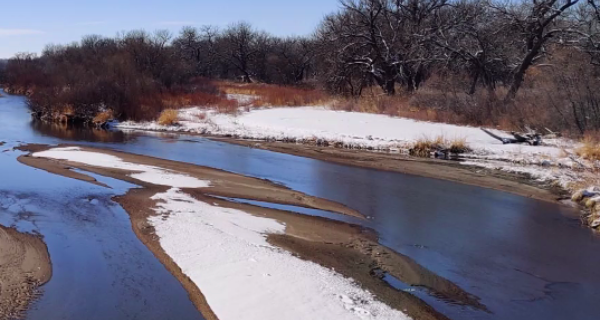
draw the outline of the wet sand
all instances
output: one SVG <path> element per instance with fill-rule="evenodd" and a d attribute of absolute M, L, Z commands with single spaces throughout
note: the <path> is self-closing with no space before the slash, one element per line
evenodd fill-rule
<path fill-rule="evenodd" d="M 48 251 L 46 246 L 40 236 L 18 232 L 16 229 L 0 226 L 0 319 L 16 319 L 22 317 L 28 306 L 37 296 L 39 287 L 49 281 L 52 273 L 52 268 Z"/>
<path fill-rule="evenodd" d="M 569 194 L 564 191 L 549 184 L 536 181 L 525 175 L 462 165 L 455 161 L 411 157 L 401 154 L 317 146 L 315 145 L 278 142 L 243 140 L 228 138 L 210 137 L 214 140 L 260 149 L 283 153 L 346 165 L 401 173 L 456 182 L 463 184 L 486 188 L 507 192 L 539 200 L 554 202 L 558 200 L 569 198 Z"/>
<path fill-rule="evenodd" d="M 378 236 L 371 230 L 341 222 L 284 211 L 259 207 L 247 204 L 230 202 L 213 196 L 248 199 L 313 208 L 362 218 L 359 213 L 338 203 L 309 196 L 267 181 L 200 166 L 107 150 L 82 147 L 86 151 L 99 152 L 116 156 L 128 162 L 155 166 L 184 173 L 197 178 L 211 181 L 211 188 L 186 189 L 182 191 L 201 201 L 225 207 L 239 209 L 253 215 L 275 219 L 286 224 L 285 234 L 269 235 L 268 240 L 271 244 L 286 249 L 299 257 L 336 270 L 343 275 L 354 279 L 364 288 L 375 294 L 379 300 L 417 319 L 448 319 L 410 293 L 395 289 L 382 279 L 385 272 L 407 284 L 426 288 L 434 294 L 453 302 L 482 310 L 486 310 L 479 300 L 451 282 L 424 268 L 411 259 L 378 244 Z M 148 222 L 148 218 L 155 215 L 156 201 L 149 199 L 156 194 L 166 191 L 169 187 L 153 185 L 129 177 L 130 171 L 94 167 L 74 162 L 43 159 L 21 156 L 19 162 L 61 175 L 97 184 L 96 180 L 82 173 L 74 172 L 68 168 L 75 168 L 134 183 L 144 187 L 129 190 L 125 195 L 114 199 L 129 213 L 134 231 L 139 238 L 183 285 L 189 293 L 190 298 L 206 319 L 217 319 L 198 287 L 192 282 L 163 250 L 153 228 Z M 31 145 L 20 149 L 32 152 L 47 150 L 49 146 Z"/>

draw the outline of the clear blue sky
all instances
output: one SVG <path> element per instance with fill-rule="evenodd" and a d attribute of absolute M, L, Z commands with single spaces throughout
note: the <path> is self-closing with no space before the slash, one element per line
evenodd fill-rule
<path fill-rule="evenodd" d="M 169 29 L 175 34 L 185 25 L 199 26 L 204 25 L 216 25 L 222 27 L 238 21 L 247 21 L 258 29 L 264 30 L 276 35 L 306 35 L 312 32 L 323 16 L 338 9 L 338 0 L 158 0 L 23 0 L 19 1 L 2 1 L 0 24 L 0 58 L 10 57 L 18 52 L 40 52 L 47 43 L 63 44 L 79 40 L 83 35 L 94 34 L 113 36 L 122 31 L 141 29 L 151 31 L 159 29 Z"/>

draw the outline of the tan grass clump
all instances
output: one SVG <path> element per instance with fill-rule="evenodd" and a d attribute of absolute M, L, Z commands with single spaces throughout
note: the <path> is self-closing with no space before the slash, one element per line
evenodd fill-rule
<path fill-rule="evenodd" d="M 158 119 L 158 123 L 161 125 L 174 125 L 178 124 L 178 111 L 173 109 L 167 109 L 162 111 Z"/>
<path fill-rule="evenodd" d="M 114 119 L 113 111 L 111 110 L 106 110 L 108 111 L 99 112 L 92 120 L 93 123 L 98 124 L 102 124 Z"/>
<path fill-rule="evenodd" d="M 227 82 L 218 82 L 217 85 L 219 89 L 228 94 L 235 94 L 252 95 L 257 97 L 252 104 L 255 106 L 302 106 L 319 105 L 328 103 L 331 99 L 326 93 L 320 90 L 307 88 L 287 86 L 281 86 L 255 83 L 247 84 L 243 84 Z"/>
<path fill-rule="evenodd" d="M 425 136 L 419 139 L 417 139 L 410 150 L 410 154 L 415 156 L 424 157 L 429 157 L 432 152 L 439 151 L 448 152 L 454 154 L 459 154 L 471 151 L 471 149 L 468 145 L 466 138 L 460 138 L 448 139 L 443 135 L 439 135 L 435 137 L 427 137 Z"/>
<path fill-rule="evenodd" d="M 579 156 L 585 159 L 594 161 L 595 160 L 600 160 L 600 144 L 597 139 L 592 137 L 588 136 L 583 139 L 581 146 L 574 151 Z"/>
<path fill-rule="evenodd" d="M 471 149 L 468 144 L 466 138 L 456 138 L 454 139 L 446 142 L 450 144 L 448 150 L 452 153 L 458 154 L 465 153 L 471 151 Z"/>

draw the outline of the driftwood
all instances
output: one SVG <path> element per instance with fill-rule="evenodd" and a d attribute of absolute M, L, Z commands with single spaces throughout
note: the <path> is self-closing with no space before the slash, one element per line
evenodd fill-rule
<path fill-rule="evenodd" d="M 530 145 L 536 146 L 542 144 L 542 135 L 531 129 L 526 126 L 527 133 L 509 132 L 513 136 L 512 138 L 508 137 L 503 137 L 483 128 L 480 129 L 492 137 L 500 141 L 504 144 L 526 143 Z"/>

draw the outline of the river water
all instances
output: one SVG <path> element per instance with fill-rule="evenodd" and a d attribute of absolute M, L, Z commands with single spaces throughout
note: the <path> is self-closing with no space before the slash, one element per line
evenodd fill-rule
<path fill-rule="evenodd" d="M 0 141 L 9 142 L 0 151 L 21 142 L 32 143 L 75 142 L 208 166 L 271 180 L 303 192 L 343 203 L 370 217 L 367 225 L 379 232 L 383 244 L 414 259 L 422 265 L 481 299 L 488 312 L 446 301 L 416 290 L 415 294 L 452 319 L 597 319 L 600 309 L 600 238 L 581 226 L 576 212 L 565 207 L 497 191 L 415 176 L 352 167 L 213 141 L 193 136 L 76 130 L 32 122 L 22 97 L 6 96 L 0 99 Z M 82 182 L 56 176 L 18 164 L 15 159 L 18 152 L 0 153 L 0 165 L 3 179 L 0 183 L 0 197 L 16 198 L 21 208 L 0 208 L 0 223 L 15 224 L 24 230 L 35 230 L 43 234 L 48 244 L 54 267 L 53 279 L 44 287 L 44 294 L 29 313 L 28 319 L 58 318 L 65 319 L 176 319 L 199 318 L 182 288 L 133 235 L 126 213 L 108 200 L 112 194 L 123 192 L 130 186 L 104 178 L 115 189 L 111 191 Z M 15 214 L 23 209 L 34 214 Z"/>

